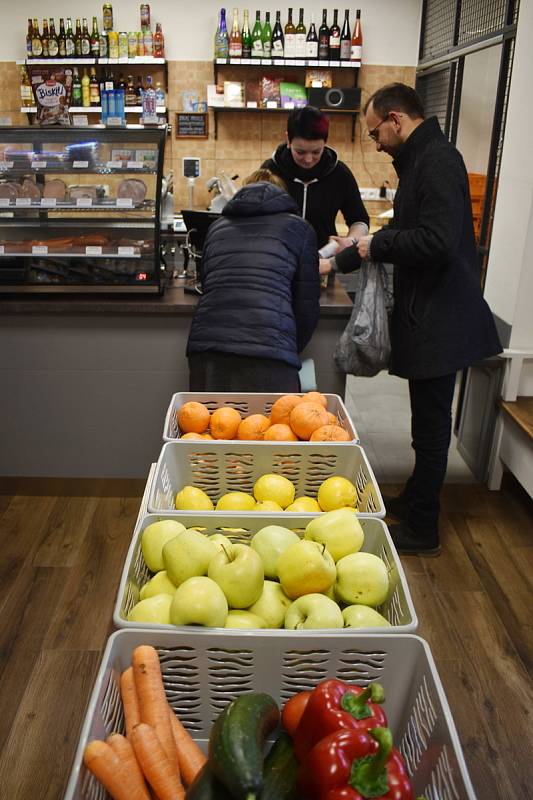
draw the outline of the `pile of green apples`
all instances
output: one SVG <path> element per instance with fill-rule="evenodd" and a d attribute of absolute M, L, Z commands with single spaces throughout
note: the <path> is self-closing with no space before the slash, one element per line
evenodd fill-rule
<path fill-rule="evenodd" d="M 139 602 L 128 612 L 127 619 L 131 622 L 250 629 L 267 628 L 306 629 L 379 627 L 391 625 L 376 609 L 387 599 L 389 592 L 389 577 L 386 565 L 378 556 L 361 550 L 364 543 L 364 532 L 352 508 L 340 508 L 315 518 L 308 523 L 301 537 L 297 532 L 278 525 L 267 525 L 255 533 L 248 544 L 232 542 L 228 536 L 220 533 L 210 535 L 193 528 L 187 529 L 176 519 L 159 520 L 147 526 L 140 537 L 143 559 L 153 575 L 141 589 Z"/>

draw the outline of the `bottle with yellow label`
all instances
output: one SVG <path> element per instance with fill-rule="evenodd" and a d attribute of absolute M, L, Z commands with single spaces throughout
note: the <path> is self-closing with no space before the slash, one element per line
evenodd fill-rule
<path fill-rule="evenodd" d="M 82 107 L 90 107 L 90 79 L 86 68 L 84 68 L 83 76 L 81 80 L 82 92 Z"/>
<path fill-rule="evenodd" d="M 21 83 L 20 87 L 21 97 L 21 103 L 23 107 L 29 107 L 33 106 L 33 93 L 29 77 L 26 69 L 23 65 L 21 68 Z"/>

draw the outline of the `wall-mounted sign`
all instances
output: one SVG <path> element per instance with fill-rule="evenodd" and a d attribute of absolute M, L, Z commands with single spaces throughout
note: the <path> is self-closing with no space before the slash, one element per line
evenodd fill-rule
<path fill-rule="evenodd" d="M 208 112 L 186 112 L 188 113 L 177 112 L 176 117 L 175 134 L 176 138 L 208 138 Z"/>

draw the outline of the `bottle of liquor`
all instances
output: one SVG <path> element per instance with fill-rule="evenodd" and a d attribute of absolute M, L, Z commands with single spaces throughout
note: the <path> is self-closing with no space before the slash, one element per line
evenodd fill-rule
<path fill-rule="evenodd" d="M 261 58 L 263 55 L 263 38 L 262 40 L 263 33 L 260 18 L 260 11 L 256 9 L 256 17 L 254 26 L 252 32 L 252 57 L 257 58 Z"/>
<path fill-rule="evenodd" d="M 272 47 L 272 30 L 270 22 L 270 13 L 268 10 L 265 15 L 265 22 L 263 26 L 262 34 L 262 38 L 263 56 L 270 59 Z"/>
<path fill-rule="evenodd" d="M 32 58 L 33 55 L 32 50 L 33 26 L 32 19 L 28 17 L 28 26 L 26 38 L 26 58 Z"/>
<path fill-rule="evenodd" d="M 165 54 L 164 41 L 164 36 L 162 30 L 162 26 L 159 21 L 156 25 L 156 30 L 153 36 L 153 53 L 154 57 L 160 58 L 164 58 Z M 227 37 L 227 31 L 226 33 L 226 39 Z"/>
<path fill-rule="evenodd" d="M 249 13 L 248 9 L 244 9 L 243 15 L 244 17 L 242 33 L 241 37 L 242 39 L 242 58 L 251 58 L 252 42 L 252 38 L 249 25 Z"/>
<path fill-rule="evenodd" d="M 75 44 L 75 56 L 81 56 L 81 46 L 82 34 L 81 27 L 80 18 L 76 18 L 76 27 L 74 40 Z"/>
<path fill-rule="evenodd" d="M 49 58 L 57 58 L 59 53 L 59 44 L 55 29 L 55 23 L 54 18 L 50 18 L 50 27 L 48 44 Z"/>
<path fill-rule="evenodd" d="M 356 18 L 351 41 L 351 53 L 350 60 L 354 63 L 359 66 L 361 65 L 363 39 L 360 19 L 361 11 L 357 9 Z"/>
<path fill-rule="evenodd" d="M 318 58 L 321 60 L 329 60 L 329 27 L 327 24 L 327 9 L 323 9 L 322 16 L 322 23 L 319 29 L 318 36 Z"/>
<path fill-rule="evenodd" d="M 92 32 L 90 38 L 90 55 L 93 57 L 100 57 L 100 38 L 98 29 L 97 18 L 96 16 L 93 16 Z"/>
<path fill-rule="evenodd" d="M 314 13 L 311 16 L 311 21 L 306 41 L 306 59 L 318 59 L 318 37 L 315 24 L 314 17 Z"/>
<path fill-rule="evenodd" d="M 338 23 L 338 9 L 334 9 L 334 20 L 329 33 L 329 56 L 330 60 L 340 60 L 340 36 L 341 32 Z"/>
<path fill-rule="evenodd" d="M 271 43 L 272 56 L 275 58 L 284 58 L 284 37 L 280 19 L 281 13 L 280 11 L 276 11 L 276 20 L 272 34 Z"/>
<path fill-rule="evenodd" d="M 144 92 L 144 87 L 142 81 L 142 76 L 139 75 L 137 79 L 137 84 L 135 88 L 136 96 L 136 105 L 142 105 L 142 99 Z"/>
<path fill-rule="evenodd" d="M 90 38 L 88 30 L 87 19 L 83 17 L 81 40 L 81 57 L 90 57 L 91 47 Z"/>
<path fill-rule="evenodd" d="M 99 84 L 96 75 L 95 68 L 91 66 L 90 75 L 90 84 L 89 88 L 90 94 L 90 106 L 95 107 L 100 106 L 100 95 Z"/>
<path fill-rule="evenodd" d="M 49 34 L 48 23 L 47 19 L 43 19 L 43 29 L 41 38 L 42 46 L 42 58 L 49 58 L 49 51 L 48 47 L 49 39 Z"/>
<path fill-rule="evenodd" d="M 351 57 L 351 36 L 349 20 L 349 10 L 345 10 L 345 15 L 340 40 L 340 61 L 349 61 Z"/>
<path fill-rule="evenodd" d="M 166 99 L 165 92 L 161 84 L 161 82 L 157 82 L 155 87 L 156 103 L 156 107 L 164 107 L 166 103 Z"/>
<path fill-rule="evenodd" d="M 37 58 L 42 57 L 42 41 L 39 29 L 38 19 L 34 17 L 32 27 L 32 57 Z"/>
<path fill-rule="evenodd" d="M 306 59 L 306 37 L 307 31 L 304 22 L 304 8 L 299 8 L 299 21 L 296 27 L 295 40 L 296 38 L 296 58 Z"/>
<path fill-rule="evenodd" d="M 288 19 L 285 28 L 284 53 L 284 57 L 291 59 L 296 58 L 297 54 L 296 49 L 296 29 L 293 23 L 292 16 L 292 8 L 288 8 Z"/>
<path fill-rule="evenodd" d="M 133 76 L 129 74 L 125 95 L 125 106 L 133 106 L 137 105 L 137 97 L 135 89 Z"/>
<path fill-rule="evenodd" d="M 58 37 L 58 51 L 59 57 L 63 58 L 66 57 L 66 37 L 64 23 L 64 18 L 60 18 L 60 29 Z"/>
<path fill-rule="evenodd" d="M 66 56 L 70 57 L 74 56 L 76 52 L 74 35 L 73 35 L 71 18 L 67 18 L 67 22 L 65 38 L 65 42 Z"/>
<path fill-rule="evenodd" d="M 142 102 L 143 112 L 142 111 L 143 117 L 153 117 L 157 114 L 156 97 L 155 91 L 152 85 L 152 78 L 149 74 L 146 79 L 146 88 L 143 94 Z"/>
<path fill-rule="evenodd" d="M 218 26 L 215 34 L 214 55 L 215 58 L 227 58 L 229 54 L 229 40 L 226 21 L 226 12 L 225 8 L 221 8 L 220 13 L 219 25 Z"/>
<path fill-rule="evenodd" d="M 83 75 L 81 80 L 82 98 L 82 107 L 90 107 L 90 79 L 86 68 L 84 68 Z"/>
<path fill-rule="evenodd" d="M 21 99 L 21 103 L 23 107 L 29 107 L 33 106 L 33 94 L 31 85 L 27 70 L 23 65 L 21 68 L 21 82 L 20 89 Z"/>
<path fill-rule="evenodd" d="M 242 39 L 239 25 L 238 8 L 233 8 L 233 22 L 232 29 L 229 40 L 229 56 L 238 58 L 242 57 Z"/>

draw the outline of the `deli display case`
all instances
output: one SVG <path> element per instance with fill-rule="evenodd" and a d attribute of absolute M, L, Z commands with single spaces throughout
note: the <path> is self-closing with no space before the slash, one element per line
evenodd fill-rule
<path fill-rule="evenodd" d="M 61 127 L 31 127 L 0 127 L 0 292 L 140 292 L 163 293 L 165 282 L 165 271 L 160 248 L 160 203 L 166 126 L 145 128 Z"/>

